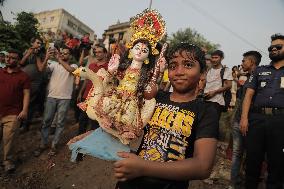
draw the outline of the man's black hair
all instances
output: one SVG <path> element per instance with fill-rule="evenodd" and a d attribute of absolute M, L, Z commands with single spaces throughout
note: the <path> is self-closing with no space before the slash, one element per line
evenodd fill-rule
<path fill-rule="evenodd" d="M 246 52 L 242 55 L 245 57 L 250 57 L 258 67 L 259 63 L 260 64 L 262 56 L 258 51 L 250 51 Z"/>
<path fill-rule="evenodd" d="M 284 40 L 284 35 L 279 33 L 275 34 L 274 33 L 271 37 L 271 41 L 273 41 L 279 39 Z"/>
<path fill-rule="evenodd" d="M 220 58 L 224 58 L 224 52 L 220 50 L 216 50 L 210 54 L 212 55 L 210 56 L 215 56 L 213 55 L 217 56 L 215 55 L 222 57 Z"/>
<path fill-rule="evenodd" d="M 22 55 L 21 51 L 20 51 L 17 49 L 9 49 L 8 52 L 9 53 L 19 54 L 18 55 L 19 60 L 22 59 L 23 56 Z"/>
<path fill-rule="evenodd" d="M 200 71 L 202 74 L 205 70 L 206 66 L 205 59 L 205 54 L 203 50 L 199 47 L 193 44 L 185 43 L 178 43 L 180 44 L 173 46 L 175 47 L 170 48 L 169 53 L 167 55 L 167 61 L 168 61 L 173 58 L 176 52 L 181 53 L 184 51 L 188 52 L 192 52 L 194 55 L 194 57 L 198 62 L 200 66 Z"/>
<path fill-rule="evenodd" d="M 104 53 L 107 53 L 107 49 L 102 45 L 100 44 L 96 44 L 98 45 L 94 45 L 98 48 L 102 48 Z"/>
<path fill-rule="evenodd" d="M 31 43 L 33 43 L 37 40 L 41 41 L 41 43 L 43 43 L 43 39 L 42 41 L 41 37 L 37 36 L 32 38 L 31 39 Z"/>

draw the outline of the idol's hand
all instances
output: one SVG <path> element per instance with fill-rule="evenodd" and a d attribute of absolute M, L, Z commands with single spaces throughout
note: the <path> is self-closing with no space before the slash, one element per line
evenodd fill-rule
<path fill-rule="evenodd" d="M 108 69 L 109 73 L 114 74 L 115 74 L 116 70 L 117 71 L 120 61 L 120 56 L 118 54 L 114 54 L 111 58 L 108 65 Z"/>

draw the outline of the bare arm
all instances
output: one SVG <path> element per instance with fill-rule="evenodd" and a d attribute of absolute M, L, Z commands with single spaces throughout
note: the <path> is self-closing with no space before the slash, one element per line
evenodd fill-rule
<path fill-rule="evenodd" d="M 85 51 L 85 49 L 83 49 L 80 56 L 79 62 L 80 66 L 83 66 L 84 57 Z"/>
<path fill-rule="evenodd" d="M 145 99 L 149 100 L 155 97 L 159 89 L 158 87 L 158 83 L 161 81 L 158 81 L 160 74 L 163 73 L 166 67 L 166 59 L 164 58 L 164 54 L 169 44 L 165 43 L 162 48 L 160 55 L 155 67 L 153 75 L 150 81 L 147 85 L 144 91 L 143 95 Z"/>
<path fill-rule="evenodd" d="M 54 52 L 55 51 L 49 50 L 46 51 L 45 59 L 42 61 L 41 60 L 38 56 L 36 60 L 36 62 L 38 70 L 41 72 L 45 70 L 47 66 L 47 63 L 49 59 L 52 55 Z"/>
<path fill-rule="evenodd" d="M 21 65 L 25 65 L 25 63 L 30 55 L 32 54 L 34 50 L 31 48 L 29 48 L 26 52 L 23 57 L 19 63 Z"/>
<path fill-rule="evenodd" d="M 137 156 L 133 154 L 128 153 L 124 153 L 118 154 L 125 159 L 118 161 L 114 164 L 115 177 L 120 181 L 123 181 L 142 176 L 147 176 L 160 178 L 174 180 L 182 180 L 203 179 L 208 178 L 211 172 L 213 166 L 216 153 L 217 140 L 213 138 L 202 138 L 195 141 L 194 148 L 194 152 L 193 157 L 188 159 L 170 162 L 160 162 L 148 161 L 144 160 Z M 171 174 L 167 173 L 171 172 Z"/>
<path fill-rule="evenodd" d="M 145 99 L 149 100 L 155 97 L 158 91 L 158 86 L 157 81 L 160 74 L 160 71 L 158 66 L 156 66 L 152 77 L 150 81 L 146 87 L 145 91 L 144 89 L 144 93 L 143 95 Z"/>
<path fill-rule="evenodd" d="M 209 92 L 205 94 L 207 98 L 211 98 L 217 94 L 225 92 L 225 91 L 230 89 L 232 85 L 232 81 L 230 80 L 225 80 L 224 83 L 224 85 L 220 88 L 216 90 L 212 91 Z"/>
<path fill-rule="evenodd" d="M 71 73 L 76 70 L 74 69 L 76 68 L 71 67 L 68 63 L 64 61 L 60 58 L 58 58 L 59 65 L 60 63 L 65 69 L 66 70 L 70 73 Z"/>
<path fill-rule="evenodd" d="M 248 115 L 252 100 L 253 97 L 255 93 L 255 90 L 250 88 L 247 88 L 244 99 L 242 105 L 242 111 L 240 123 L 240 129 L 243 135 L 246 135 L 246 133 L 248 130 Z"/>
<path fill-rule="evenodd" d="M 30 89 L 24 89 L 23 92 L 23 108 L 21 112 L 20 113 L 17 118 L 20 119 L 26 119 L 27 117 L 29 104 L 30 98 Z"/>
<path fill-rule="evenodd" d="M 77 98 L 77 103 L 81 102 L 83 93 L 85 91 L 86 87 L 87 80 L 84 80 L 84 81 L 79 91 Z"/>

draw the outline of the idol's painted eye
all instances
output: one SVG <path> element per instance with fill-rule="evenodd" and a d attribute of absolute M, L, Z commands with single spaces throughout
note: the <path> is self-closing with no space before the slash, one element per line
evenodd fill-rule
<path fill-rule="evenodd" d="M 141 51 L 146 54 L 147 52 L 148 54 L 148 49 L 146 48 L 145 48 Z"/>

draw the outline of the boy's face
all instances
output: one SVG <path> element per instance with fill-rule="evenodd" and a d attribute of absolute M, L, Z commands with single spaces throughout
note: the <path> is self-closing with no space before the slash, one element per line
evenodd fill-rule
<path fill-rule="evenodd" d="M 200 65 L 198 61 L 196 60 L 191 52 L 183 51 L 181 52 L 176 52 L 173 57 L 173 58 L 169 60 L 168 70 L 169 74 L 169 79 L 174 88 L 174 92 L 183 93 L 185 93 L 193 89 L 195 89 L 198 84 L 200 77 L 201 73 L 200 72 Z"/>

